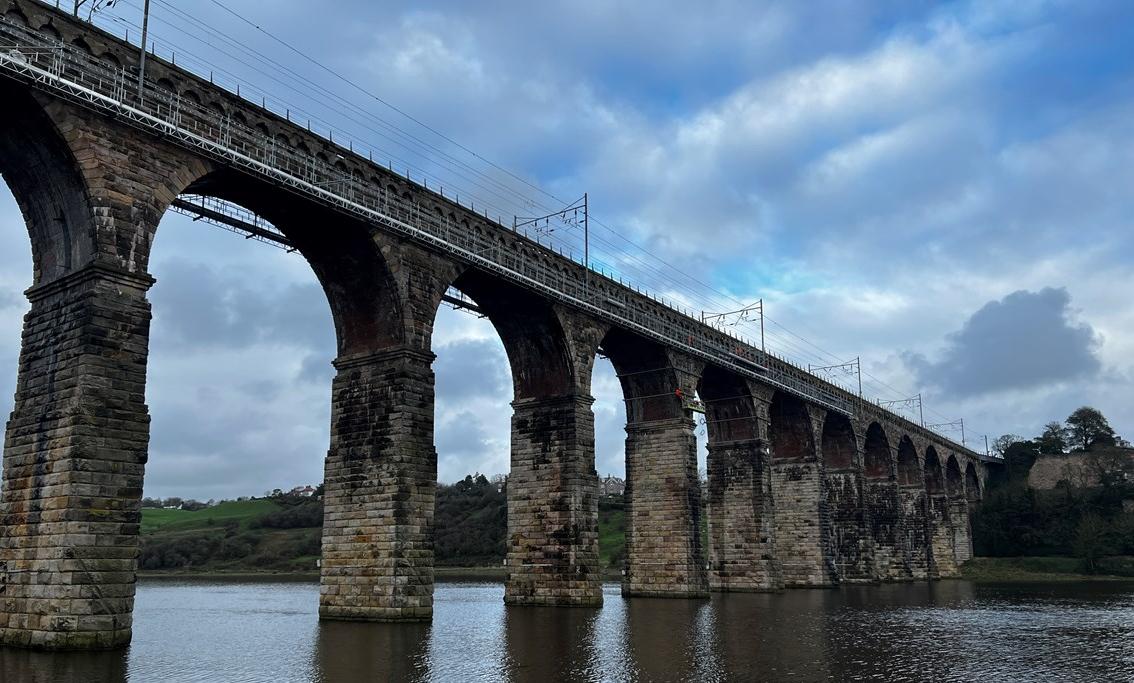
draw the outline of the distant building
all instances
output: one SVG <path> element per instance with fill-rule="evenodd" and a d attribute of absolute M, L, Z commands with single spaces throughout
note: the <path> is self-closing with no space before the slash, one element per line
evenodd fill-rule
<path fill-rule="evenodd" d="M 609 475 L 600 482 L 600 492 L 602 496 L 620 496 L 624 495 L 625 489 L 625 481 L 621 478 Z"/>
<path fill-rule="evenodd" d="M 308 485 L 309 486 L 298 486 L 289 491 L 288 495 L 296 496 L 311 497 L 316 491 L 316 489 Z"/>

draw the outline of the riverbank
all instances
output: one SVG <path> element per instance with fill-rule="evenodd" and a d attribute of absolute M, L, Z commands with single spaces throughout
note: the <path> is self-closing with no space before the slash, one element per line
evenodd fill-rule
<path fill-rule="evenodd" d="M 1134 557 L 1120 556 L 1099 559 L 1099 572 L 1094 574 L 1083 573 L 1082 559 L 1067 557 L 975 558 L 962 565 L 961 578 L 980 583 L 1027 582 L 1071 582 L 1092 581 L 1097 582 L 1134 581 Z"/>

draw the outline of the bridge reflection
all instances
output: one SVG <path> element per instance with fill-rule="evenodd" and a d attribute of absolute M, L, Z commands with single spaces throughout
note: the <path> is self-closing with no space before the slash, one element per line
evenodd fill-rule
<path fill-rule="evenodd" d="M 311 678 L 324 681 L 406 680 L 607 681 L 846 680 L 868 679 L 885 670 L 896 680 L 945 680 L 956 663 L 946 658 L 918 657 L 916 652 L 929 633 L 909 627 L 932 604 L 939 613 L 972 602 L 974 587 L 966 582 L 847 587 L 843 589 L 716 595 L 709 602 L 620 597 L 616 586 L 608 585 L 604 608 L 488 607 L 471 602 L 429 625 L 321 622 Z"/>

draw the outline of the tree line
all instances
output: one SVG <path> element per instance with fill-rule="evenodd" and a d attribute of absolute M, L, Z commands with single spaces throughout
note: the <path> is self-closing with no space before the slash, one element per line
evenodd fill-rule
<path fill-rule="evenodd" d="M 981 556 L 1075 556 L 1082 559 L 1084 571 L 1098 572 L 1102 558 L 1114 555 L 1134 555 L 1134 504 L 1134 484 L 1129 477 L 1131 453 L 1117 446 L 1125 445 L 1099 410 L 1086 406 L 1076 410 L 1063 422 L 1048 422 L 1038 436 L 1028 439 L 1015 435 L 1006 435 L 996 440 L 996 451 L 1003 457 L 1005 465 L 1001 474 L 991 478 L 983 501 L 974 511 L 972 518 L 974 552 Z M 1062 478 L 1052 490 L 1037 490 L 1028 486 L 1029 472 L 1040 457 L 1079 453 L 1086 476 Z"/>

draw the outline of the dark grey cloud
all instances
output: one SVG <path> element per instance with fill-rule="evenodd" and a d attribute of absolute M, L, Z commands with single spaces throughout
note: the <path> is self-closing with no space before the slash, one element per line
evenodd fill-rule
<path fill-rule="evenodd" d="M 464 462 L 479 461 L 490 447 L 488 434 L 478 416 L 468 410 L 454 415 L 436 430 L 435 440 L 439 461 Z"/>
<path fill-rule="evenodd" d="M 335 370 L 332 364 L 333 355 L 313 353 L 305 357 L 302 362 L 298 378 L 299 380 L 316 384 L 330 386 L 335 374 Z"/>
<path fill-rule="evenodd" d="M 919 354 L 905 354 L 905 360 L 914 370 L 923 386 L 936 388 L 951 397 L 967 397 L 1007 390 L 1032 388 L 1091 377 L 1100 371 L 1101 363 L 1096 353 L 1101 341 L 1088 323 L 1076 323 L 1071 320 L 1070 295 L 1064 288 L 1045 288 L 1037 292 L 1016 291 L 1000 300 L 987 303 L 967 320 L 960 330 L 948 336 L 947 347 L 937 360 L 931 361 Z"/>
<path fill-rule="evenodd" d="M 161 262 L 157 269 L 158 282 L 151 293 L 154 309 L 153 345 L 162 347 L 198 349 L 213 346 L 241 348 L 260 343 L 296 346 L 323 352 L 335 349 L 333 322 L 325 296 L 317 283 L 302 284 L 288 283 L 277 289 L 268 288 L 234 268 L 215 268 L 207 264 L 180 259 Z"/>
<path fill-rule="evenodd" d="M 471 400 L 511 400 L 511 383 L 510 372 L 501 342 L 488 340 L 459 340 L 436 349 L 437 359 L 434 364 L 437 396 L 444 402 L 456 404 Z"/>

